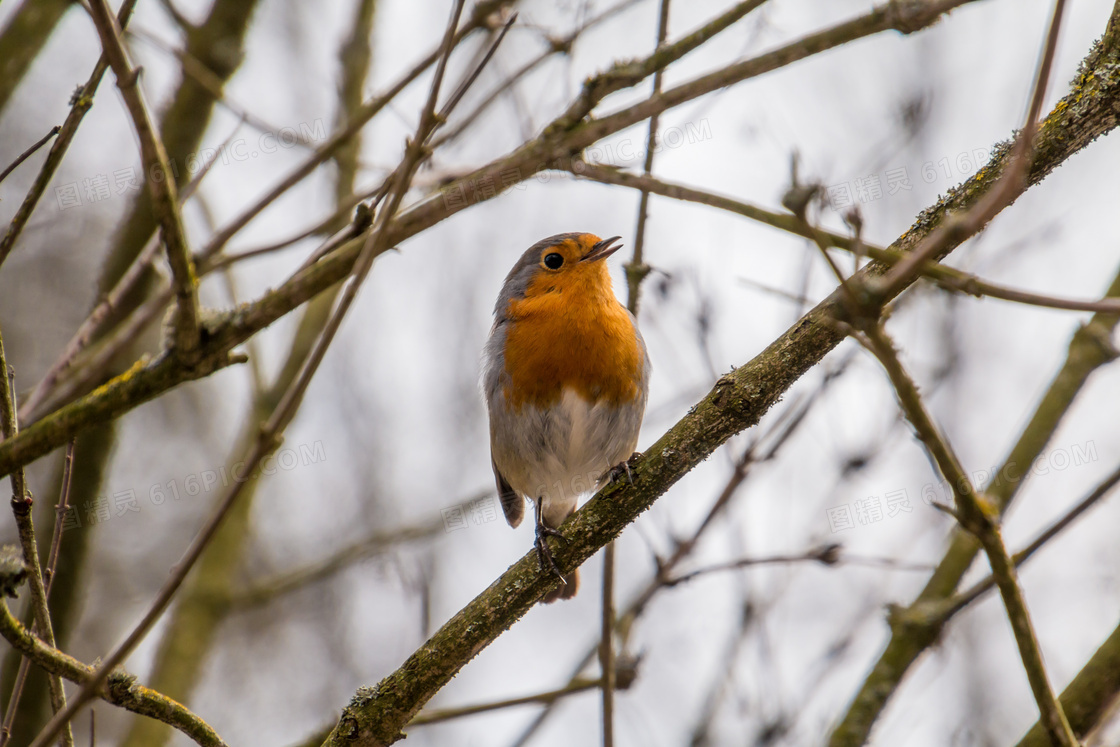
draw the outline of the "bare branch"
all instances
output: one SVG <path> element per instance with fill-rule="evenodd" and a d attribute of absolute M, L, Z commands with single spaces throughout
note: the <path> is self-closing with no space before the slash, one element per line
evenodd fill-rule
<path fill-rule="evenodd" d="M 222 740 L 206 722 L 177 702 L 137 683 L 132 676 L 117 671 L 110 674 L 105 687 L 95 689 L 97 697 L 130 711 L 169 724 L 203 747 L 227 747 Z M 95 669 L 42 642 L 16 621 L 5 603 L 0 601 L 0 634 L 16 649 L 55 676 L 61 676 L 80 685 L 88 685 L 96 675 Z"/>
<path fill-rule="evenodd" d="M 254 583 L 251 587 L 237 594 L 231 601 L 236 607 L 251 608 L 266 604 L 282 596 L 304 589 L 313 584 L 328 578 L 362 561 L 385 553 L 401 544 L 430 538 L 445 530 L 442 520 L 426 525 L 398 527 L 388 531 L 380 531 L 353 543 L 342 547 L 326 558 L 290 572 L 279 574 L 275 577 Z M 488 490 L 484 495 L 492 494 Z"/>
<path fill-rule="evenodd" d="M 1053 742 L 1062 747 L 1078 747 L 1079 743 L 1050 685 L 1035 632 L 1010 558 L 1004 545 L 998 523 L 1000 509 L 975 489 L 948 442 L 934 424 L 920 396 L 916 385 L 902 366 L 892 342 L 878 321 L 861 326 L 861 333 L 866 336 L 867 346 L 879 359 L 891 380 L 903 409 L 925 447 L 952 488 L 956 502 L 956 511 L 963 527 L 980 541 L 987 555 L 1019 648 L 1025 670 L 1044 722 Z"/>
<path fill-rule="evenodd" d="M 52 138 L 59 133 L 62 127 L 55 125 L 47 134 L 17 157 L 13 162 L 0 173 L 0 183 L 20 165 L 43 146 Z"/>
<path fill-rule="evenodd" d="M 910 15 L 900 16 L 881 9 L 761 57 L 738 64 L 700 80 L 704 85 L 687 84 L 615 115 L 579 126 L 557 119 L 538 139 L 455 181 L 460 185 L 479 179 L 493 179 L 504 173 L 514 173 L 523 180 L 546 168 L 557 158 L 576 152 L 601 137 L 666 109 L 736 81 L 725 72 L 732 69 L 741 80 L 861 36 L 903 26 L 909 30 L 934 22 L 944 9 L 930 15 L 929 9 L 906 6 Z M 210 325 L 207 346 L 211 351 L 231 348 L 349 274 L 361 247 L 355 241 L 301 271 L 257 301 L 226 316 L 223 321 Z M 1049 150 L 1032 172 L 1032 184 L 1097 135 L 1116 125 L 1109 103 L 1117 93 L 1110 80 L 1094 80 L 1093 96 L 1080 95 L 1075 105 L 1061 104 L 1062 129 L 1079 128 L 1076 135 L 1054 133 L 1048 138 Z M 103 392 L 95 393 L 96 407 L 82 399 L 46 418 L 30 427 L 13 443 L 0 445 L 0 474 L 6 474 L 13 464 L 24 463 L 69 440 L 70 428 L 93 422 L 100 412 L 120 413 L 120 403 L 109 406 Z M 437 197 L 420 203 L 392 221 L 389 245 L 394 245 L 465 208 Z M 610 89 L 616 73 L 608 72 L 596 80 L 608 81 L 601 85 L 589 80 L 584 89 Z M 201 373 L 175 371 L 171 365 L 160 374 L 174 373 L 179 382 L 200 377 Z M 653 70 L 670 62 L 663 51 L 641 67 Z M 690 47 L 683 41 L 669 47 L 681 55 Z M 215 252 L 222 247 L 221 234 L 207 246 Z M 135 373 L 149 385 L 156 372 Z M 946 9 L 970 0 L 957 0 L 935 7 Z M 997 167 L 1008 154 L 1000 152 L 993 157 Z M 903 239 L 907 243 L 924 232 L 911 232 Z M 60 432 L 55 426 L 61 421 L 72 424 Z M 969 180 L 985 183 L 984 172 Z M 957 205 L 949 201 L 938 208 L 947 210 Z M 706 26 L 691 36 L 707 36 Z"/>
<path fill-rule="evenodd" d="M 105 72 L 109 67 L 106 56 L 102 54 L 88 80 L 72 98 L 70 110 L 35 180 L 9 225 L 8 230 L 0 241 L 0 265 L 7 258 L 61 162 L 85 115 L 92 106 L 94 96 Z M 118 25 L 126 27 L 137 0 L 124 0 L 118 14 Z"/>
<path fill-rule="evenodd" d="M 44 597 L 49 602 L 60 550 L 64 517 L 67 511 L 69 498 L 75 442 L 72 439 L 65 454 L 61 492 L 56 511 L 55 524 L 48 556 L 48 562 L 43 574 L 45 581 Z M 0 747 L 6 744 L 12 733 L 12 729 L 31 664 L 30 657 L 23 657 L 11 693 L 0 731 Z"/>
<path fill-rule="evenodd" d="M 243 212 L 210 240 L 199 253 L 198 261 L 207 259 L 221 250 L 230 239 L 270 204 L 326 161 L 347 141 L 429 67 L 437 62 L 441 50 L 437 49 L 426 57 L 384 93 L 375 97 L 362 106 L 360 112 L 343 128 L 336 133 L 302 164 L 259 200 Z M 474 31 L 485 26 L 490 15 L 507 4 L 510 0 L 483 0 L 473 8 L 469 19 L 455 37 L 455 45 Z"/>
<path fill-rule="evenodd" d="M 293 418 L 307 388 L 372 265 L 374 257 L 385 249 L 388 219 L 397 209 L 415 170 L 424 156 L 424 147 L 432 131 L 444 120 L 436 114 L 436 104 L 447 61 L 453 48 L 463 0 L 458 0 L 441 47 L 434 80 L 416 135 L 408 144 L 402 164 L 397 170 L 393 193 L 379 216 L 380 220 L 366 240 L 366 245 L 355 264 L 354 277 L 342 293 L 339 302 L 296 378 L 287 388 L 269 418 L 263 425 L 244 462 L 250 472 L 269 454 L 279 446 L 281 434 Z M 82 705 L 90 700 L 105 677 L 131 653 L 163 613 L 210 541 L 247 482 L 236 482 L 217 505 L 143 618 L 124 641 L 105 657 L 90 680 L 65 708 L 58 712 L 36 738 L 30 747 L 45 747 L 68 722 Z"/>
<path fill-rule="evenodd" d="M 865 255 L 888 266 L 894 266 L 911 255 L 896 250 L 884 248 L 805 224 L 795 216 L 771 211 L 729 197 L 666 181 L 645 174 L 639 175 L 613 168 L 576 160 L 571 162 L 567 171 L 580 178 L 601 183 L 622 186 L 683 201 L 706 205 L 740 215 L 772 227 L 844 250 Z M 975 275 L 932 261 L 927 261 L 918 267 L 918 273 L 946 290 L 979 297 L 988 297 L 1029 305 L 1063 310 L 1120 313 L 1120 299 L 1081 300 L 1030 292 L 989 282 Z"/>
<path fill-rule="evenodd" d="M 924 620 L 920 612 L 924 604 L 939 602 L 952 595 L 980 548 L 975 538 L 963 531 L 956 531 L 947 552 L 915 602 L 892 618 L 891 638 L 830 738 L 830 747 L 857 747 L 865 743 L 877 718 L 915 660 L 937 640 L 943 627 L 935 621 Z M 997 473 L 1007 476 L 1038 458 L 1091 374 L 1116 356 L 1109 338 L 1119 316 L 1099 312 L 1074 335 L 1065 361 Z M 1100 89 L 1092 71 L 1099 65 L 1112 66 L 1120 62 L 1120 5 L 1116 6 L 1103 36 L 1084 61 L 1071 91 L 1058 106 L 1074 106 Z M 916 246 L 952 210 L 964 210 L 978 198 L 977 188 L 991 188 L 991 180 L 972 179 L 940 202 L 936 210 L 928 210 L 919 217 L 909 245 Z M 1028 182 L 1038 183 L 1040 161 L 1045 161 L 1053 145 L 1050 135 L 1061 126 L 1054 111 L 1040 127 Z M 985 491 L 1005 512 L 1026 478 L 1021 471 L 1018 476 L 989 484 Z M 1011 151 L 1003 146 L 1003 159 L 995 159 L 985 171 L 997 175 L 1006 167 Z M 1120 297 L 1120 274 L 1116 275 L 1106 296 Z"/>
<path fill-rule="evenodd" d="M 581 678 L 559 689 L 498 701 L 471 706 L 437 709 L 422 712 L 412 719 L 408 726 L 418 726 L 443 722 L 457 718 L 523 705 L 538 703 L 551 704 L 565 697 L 601 687 L 601 681 L 597 679 L 585 679 Z"/>
<path fill-rule="evenodd" d="M 40 636 L 48 646 L 55 646 L 55 641 L 32 516 L 33 499 L 27 486 L 23 467 L 11 472 L 10 479 L 13 491 L 10 503 L 14 516 L 31 592 L 31 606 L 35 626 Z M 6 360 L 2 337 L 0 337 L 0 429 L 5 440 L 14 438 L 18 432 L 15 397 L 14 376 Z M 56 713 L 66 708 L 66 698 L 60 678 L 56 674 L 48 677 L 52 710 Z M 20 689 L 14 689 L 4 721 L 5 728 L 0 738 L 0 744 L 6 741 L 17 709 L 20 693 Z M 67 727 L 62 733 L 62 741 L 66 747 L 73 747 L 73 735 Z"/>
<path fill-rule="evenodd" d="M 161 226 L 161 231 L 173 277 L 177 301 L 176 353 L 183 356 L 186 362 L 193 363 L 198 357 L 200 325 L 196 277 L 179 210 L 177 194 L 166 151 L 151 117 L 138 84 L 140 70 L 131 67 L 116 23 L 105 0 L 90 0 L 90 9 L 105 53 L 117 79 L 117 85 L 127 106 L 139 139 L 145 173 L 162 175 L 147 180 L 154 210 Z"/>
<path fill-rule="evenodd" d="M 1012 564 L 1017 568 L 1029 559 L 1048 542 L 1070 526 L 1074 521 L 1108 495 L 1120 480 L 1120 467 L 1106 478 L 1082 500 L 1051 525 L 1025 547 L 1011 556 Z M 935 605 L 930 613 L 943 621 L 970 604 L 995 586 L 995 579 L 990 575 L 964 591 Z"/>

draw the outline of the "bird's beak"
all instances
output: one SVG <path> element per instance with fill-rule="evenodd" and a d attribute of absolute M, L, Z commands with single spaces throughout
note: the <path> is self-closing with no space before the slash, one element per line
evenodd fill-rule
<path fill-rule="evenodd" d="M 622 247 L 622 244 L 615 245 L 615 242 L 621 239 L 619 235 L 598 242 L 594 244 L 590 252 L 579 260 L 582 262 L 592 262 L 605 259 Z"/>

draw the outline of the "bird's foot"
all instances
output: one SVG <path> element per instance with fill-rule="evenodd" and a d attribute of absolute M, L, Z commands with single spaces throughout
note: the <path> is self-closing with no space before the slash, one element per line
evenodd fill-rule
<path fill-rule="evenodd" d="M 537 551 L 539 563 L 542 570 L 548 570 L 560 580 L 562 584 L 567 584 L 567 581 L 557 565 L 546 540 L 548 536 L 556 537 L 565 542 L 569 541 L 559 531 L 546 525 L 542 522 L 538 522 L 534 545 Z"/>
<path fill-rule="evenodd" d="M 610 469 L 607 474 L 609 483 L 612 484 L 619 482 L 624 475 L 630 485 L 634 483 L 630 463 L 636 458 L 642 457 L 640 452 L 634 452 L 628 459 L 621 462 Z"/>

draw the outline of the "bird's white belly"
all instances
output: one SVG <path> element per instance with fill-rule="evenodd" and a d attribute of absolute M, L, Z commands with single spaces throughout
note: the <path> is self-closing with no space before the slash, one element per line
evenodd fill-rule
<path fill-rule="evenodd" d="M 634 420 L 621 412 L 627 408 L 601 402 L 591 403 L 567 387 L 556 405 L 519 419 L 524 430 L 521 435 L 516 464 L 499 465 L 514 489 L 541 502 L 545 519 L 552 526 L 556 526 L 573 511 L 580 496 L 598 488 L 611 467 L 629 457 L 636 445 L 637 429 L 629 424 Z"/>

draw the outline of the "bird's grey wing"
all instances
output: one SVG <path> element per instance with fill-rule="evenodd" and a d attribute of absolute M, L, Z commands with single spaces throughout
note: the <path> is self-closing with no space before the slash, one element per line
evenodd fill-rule
<path fill-rule="evenodd" d="M 511 527 L 517 528 L 525 515 L 524 499 L 513 490 L 500 472 L 492 456 L 492 465 L 500 502 L 507 521 Z"/>

